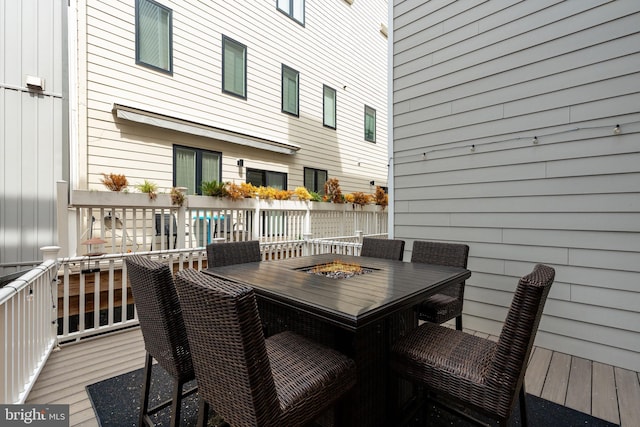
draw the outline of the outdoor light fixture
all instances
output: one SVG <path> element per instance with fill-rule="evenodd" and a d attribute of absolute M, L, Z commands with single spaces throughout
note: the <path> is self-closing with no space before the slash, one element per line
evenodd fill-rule
<path fill-rule="evenodd" d="M 373 180 L 372 180 L 368 183 L 372 186 L 376 185 L 375 184 L 375 181 Z"/>
<path fill-rule="evenodd" d="M 237 166 L 242 167 L 244 166 L 244 160 L 242 159 L 238 159 L 237 162 Z"/>

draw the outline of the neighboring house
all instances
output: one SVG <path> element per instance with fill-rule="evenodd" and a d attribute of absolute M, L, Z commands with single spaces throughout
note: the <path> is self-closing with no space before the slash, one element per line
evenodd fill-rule
<path fill-rule="evenodd" d="M 536 340 L 539 346 L 630 369 L 640 371 L 640 32 L 640 2 L 635 0 L 603 1 L 442 2 L 407 0 L 392 6 L 393 168 L 394 237 L 406 239 L 409 256 L 414 238 L 463 242 L 470 244 L 469 267 L 473 273 L 467 284 L 463 319 L 466 327 L 498 335 L 519 276 L 529 273 L 535 263 L 546 263 L 556 268 L 556 276 Z"/>
<path fill-rule="evenodd" d="M 14 0 L 2 2 L 0 19 L 0 127 L 0 276 L 27 269 L 43 260 L 39 247 L 51 245 L 57 241 L 55 191 L 57 180 L 68 179 L 68 159 L 66 102 L 67 84 L 65 73 L 66 53 L 64 33 L 66 26 L 66 0 Z"/>
<path fill-rule="evenodd" d="M 78 90 L 72 108 L 77 111 L 77 139 L 73 141 L 74 189 L 104 189 L 100 181 L 103 173 L 125 174 L 131 187 L 149 179 L 166 192 L 173 186 L 187 187 L 189 194 L 199 193 L 203 180 L 242 182 L 291 189 L 301 185 L 320 193 L 327 178 L 338 178 L 343 190 L 373 192 L 376 185 L 386 186 L 388 170 L 387 99 L 387 47 L 386 26 L 388 15 L 387 0 L 373 0 L 368 2 L 283 0 L 240 2 L 185 0 L 92 0 L 70 2 L 77 29 L 76 57 L 71 60 Z"/>

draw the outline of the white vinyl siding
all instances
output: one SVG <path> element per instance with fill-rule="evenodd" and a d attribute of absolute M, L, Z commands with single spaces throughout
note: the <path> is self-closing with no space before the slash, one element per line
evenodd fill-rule
<path fill-rule="evenodd" d="M 136 0 L 136 62 L 169 72 L 172 71 L 171 21 L 171 10 L 157 3 L 150 0 Z"/>
<path fill-rule="evenodd" d="M 336 90 L 325 85 L 323 87 L 323 125 L 335 129 L 336 127 L 336 111 L 337 101 Z"/>
<path fill-rule="evenodd" d="M 387 109 L 378 107 L 387 104 L 387 41 L 378 30 L 379 23 L 387 20 L 387 0 L 373 0 L 364 8 L 354 8 L 343 2 L 315 2 L 306 6 L 307 23 L 312 15 L 315 25 L 303 27 L 294 23 L 276 9 L 275 2 L 235 2 L 183 0 L 162 0 L 162 4 L 172 9 L 174 73 L 170 75 L 135 65 L 134 1 L 115 0 L 107 2 L 77 2 L 80 17 L 86 22 L 80 26 L 79 44 L 78 75 L 86 79 L 79 87 L 79 141 L 78 188 L 102 190 L 101 173 L 124 173 L 133 185 L 151 179 L 167 192 L 173 184 L 173 146 L 177 145 L 222 152 L 222 181 L 244 182 L 246 175 L 236 164 L 237 159 L 244 159 L 245 167 L 287 173 L 290 188 L 303 185 L 303 168 L 309 165 L 329 171 L 331 176 L 339 179 L 343 192 L 370 191 L 369 180 L 385 183 L 387 179 Z M 294 156 L 288 156 L 214 139 L 139 124 L 128 120 L 114 119 L 113 106 L 115 102 L 190 122 L 279 143 L 289 143 L 302 147 Z M 247 99 L 222 92 L 222 35 L 247 45 Z M 299 117 L 282 113 L 281 66 L 286 63 L 300 72 Z M 324 84 L 337 89 L 339 132 L 323 126 L 323 100 L 319 92 Z M 362 153 L 363 105 L 365 101 L 377 107 L 378 143 Z M 368 50 L 354 49 L 343 42 L 347 35 L 355 43 L 366 45 Z M 365 74 L 360 71 L 364 63 L 371 65 Z"/>
<path fill-rule="evenodd" d="M 394 237 L 406 239 L 409 254 L 414 238 L 469 243 L 471 277 L 467 282 L 463 316 L 466 327 L 498 335 L 517 282 L 540 261 L 556 268 L 556 279 L 547 302 L 536 341 L 539 346 L 634 370 L 640 370 L 640 186 L 640 149 L 637 143 L 640 132 L 640 37 L 636 31 L 640 7 L 637 2 L 573 1 L 517 2 L 445 2 L 435 11 L 431 2 L 408 0 L 393 7 L 393 103 Z M 613 132 L 618 123 L 621 133 Z"/>
<path fill-rule="evenodd" d="M 233 94 L 246 99 L 246 91 L 247 47 L 226 37 L 223 37 L 223 57 L 222 61 L 223 67 L 223 75 L 222 88 L 224 92 Z"/>

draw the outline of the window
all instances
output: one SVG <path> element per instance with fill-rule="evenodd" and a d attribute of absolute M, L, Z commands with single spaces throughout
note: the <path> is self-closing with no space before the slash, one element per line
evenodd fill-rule
<path fill-rule="evenodd" d="M 336 129 L 336 90 L 324 85 L 323 88 L 323 125 L 331 128 Z"/>
<path fill-rule="evenodd" d="M 172 12 L 171 10 L 151 0 L 137 0 L 136 5 L 136 63 L 170 73 L 172 73 Z"/>
<path fill-rule="evenodd" d="M 304 26 L 304 18 L 305 0 L 277 0 L 277 8 L 282 12 L 287 15 L 294 20 Z"/>
<path fill-rule="evenodd" d="M 365 116 L 364 124 L 365 141 L 376 142 L 376 110 L 370 107 L 365 106 Z"/>
<path fill-rule="evenodd" d="M 247 169 L 246 174 L 246 179 L 247 183 L 250 183 L 255 186 L 259 186 L 272 187 L 277 189 L 286 190 L 287 188 L 287 174 L 285 173 L 254 169 Z"/>
<path fill-rule="evenodd" d="M 282 67 L 282 111 L 299 117 L 299 107 L 298 103 L 299 99 L 299 73 L 296 71 L 284 65 Z"/>
<path fill-rule="evenodd" d="M 222 90 L 227 93 L 241 97 L 246 99 L 246 84 L 247 64 L 246 60 L 247 52 L 247 47 L 223 35 L 223 37 L 222 80 Z"/>
<path fill-rule="evenodd" d="M 325 170 L 304 167 L 304 185 L 307 190 L 315 192 L 321 195 L 324 195 L 324 185 L 327 180 L 328 176 L 328 172 Z"/>
<path fill-rule="evenodd" d="M 201 189 L 201 185 L 203 181 L 221 181 L 221 153 L 205 150 L 179 146 L 174 146 L 173 156 L 174 158 L 174 168 L 173 175 L 174 187 L 187 187 L 187 194 L 202 194 Z"/>

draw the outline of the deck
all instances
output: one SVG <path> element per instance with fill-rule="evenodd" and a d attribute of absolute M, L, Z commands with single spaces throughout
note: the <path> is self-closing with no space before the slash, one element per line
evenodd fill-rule
<path fill-rule="evenodd" d="M 640 373 L 631 371 L 536 347 L 532 354 L 525 381 L 529 393 L 625 427 L 635 427 L 640 425 Z M 28 398 L 26 403 L 51 404 L 70 404 L 70 426 L 98 426 L 85 386 L 113 376 L 143 367 L 145 350 L 140 328 L 136 328 L 65 346 L 51 355 Z M 486 338 L 487 334 L 475 333 Z"/>

